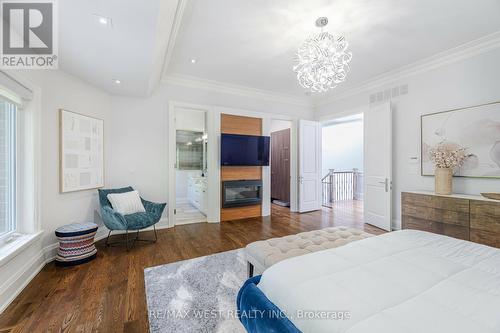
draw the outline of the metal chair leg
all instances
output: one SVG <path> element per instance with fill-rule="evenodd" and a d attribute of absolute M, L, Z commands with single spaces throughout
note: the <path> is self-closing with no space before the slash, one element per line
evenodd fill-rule
<path fill-rule="evenodd" d="M 123 240 L 123 238 L 120 240 L 112 242 L 109 241 L 112 230 L 110 230 L 106 239 L 105 245 L 108 247 L 109 247 L 125 243 L 127 251 L 129 251 L 133 246 L 134 241 L 135 243 L 135 239 L 129 239 L 129 234 L 128 230 L 125 230 L 125 240 Z"/>
<path fill-rule="evenodd" d="M 106 239 L 105 245 L 108 247 L 110 246 L 109 240 L 111 232 L 113 231 L 109 230 L 108 235 Z"/>
<path fill-rule="evenodd" d="M 137 231 L 137 235 L 134 241 L 143 242 L 152 243 L 156 243 L 158 239 L 157 232 L 155 225 L 153 225 L 154 233 L 154 239 L 145 239 L 139 238 L 139 231 Z"/>
<path fill-rule="evenodd" d="M 126 248 L 127 252 L 130 251 L 129 242 L 128 234 L 128 230 L 126 230 Z"/>
<path fill-rule="evenodd" d="M 136 241 L 154 243 L 156 243 L 158 239 L 157 232 L 155 225 L 153 225 L 154 233 L 154 239 L 141 239 L 139 238 L 139 234 L 140 230 L 137 230 L 136 233 L 135 237 L 129 239 L 129 231 L 125 229 L 125 240 L 115 241 L 117 242 L 111 242 L 109 241 L 112 230 L 109 231 L 106 239 L 105 244 L 108 247 L 118 244 L 122 244 L 125 243 L 127 251 L 130 251 L 134 245 Z"/>

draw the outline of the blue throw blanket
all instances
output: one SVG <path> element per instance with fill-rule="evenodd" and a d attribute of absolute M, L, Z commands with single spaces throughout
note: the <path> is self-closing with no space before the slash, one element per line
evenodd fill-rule
<path fill-rule="evenodd" d="M 301 333 L 295 326 L 279 308 L 271 302 L 257 286 L 260 281 L 261 275 L 250 278 L 247 280 L 240 290 L 237 297 L 237 306 L 239 314 L 239 318 L 248 333 Z"/>

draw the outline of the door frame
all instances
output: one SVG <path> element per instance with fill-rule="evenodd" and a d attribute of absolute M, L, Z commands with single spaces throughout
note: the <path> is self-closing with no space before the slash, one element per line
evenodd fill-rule
<path fill-rule="evenodd" d="M 206 130 L 209 142 L 207 148 L 207 180 L 208 184 L 207 189 L 208 203 L 207 222 L 211 223 L 220 221 L 220 210 L 213 207 L 220 207 L 220 179 L 218 151 L 218 143 L 220 139 L 220 120 L 214 119 L 218 117 L 214 111 L 212 106 L 173 101 L 170 101 L 168 105 L 168 164 L 167 168 L 168 176 L 168 208 L 168 226 L 171 227 L 175 226 L 175 217 L 174 210 L 176 207 L 176 176 L 175 172 L 176 150 L 176 133 L 175 112 L 176 108 L 188 108 L 206 112 Z"/>
<path fill-rule="evenodd" d="M 362 126 L 363 135 L 365 128 L 364 115 L 368 108 L 363 107 L 361 108 L 353 109 L 345 112 L 341 112 L 336 114 L 331 114 L 320 118 L 321 134 L 321 142 L 323 142 L 323 130 L 324 126 L 333 123 L 340 124 L 345 123 L 337 120 L 358 115 L 362 115 L 362 122 L 363 128 Z M 363 169 L 364 167 L 364 160 L 365 156 L 364 143 L 363 141 L 363 147 L 362 151 L 363 159 Z M 323 145 L 321 148 L 321 163 L 323 163 Z M 321 179 L 326 175 L 321 174 Z M 349 119 L 346 123 L 351 121 Z M 323 190 L 323 185 L 321 185 L 321 186 Z M 323 167 L 323 164 L 320 165 Z M 364 187 L 363 190 L 364 192 Z"/>

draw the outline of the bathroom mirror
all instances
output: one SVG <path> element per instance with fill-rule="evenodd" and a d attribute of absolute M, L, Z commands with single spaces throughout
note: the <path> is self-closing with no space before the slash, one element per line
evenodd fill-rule
<path fill-rule="evenodd" d="M 203 132 L 180 130 L 176 130 L 176 161 L 177 169 L 182 170 L 205 170 L 205 166 L 206 160 L 204 156 L 205 154 L 205 137 Z"/>

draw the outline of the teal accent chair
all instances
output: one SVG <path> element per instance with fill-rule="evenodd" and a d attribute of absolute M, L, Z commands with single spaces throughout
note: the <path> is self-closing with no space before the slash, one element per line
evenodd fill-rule
<path fill-rule="evenodd" d="M 137 241 L 157 242 L 157 234 L 155 224 L 159 222 L 167 203 L 155 203 L 141 199 L 146 212 L 135 213 L 128 215 L 123 215 L 115 211 L 107 198 L 108 194 L 117 193 L 124 193 L 134 191 L 133 187 L 124 187 L 126 188 L 112 189 L 100 189 L 98 190 L 101 209 L 101 214 L 104 224 L 109 230 L 108 236 L 106 240 L 106 246 L 110 246 L 121 242 L 109 243 L 109 239 L 112 231 L 119 230 L 125 230 L 125 240 L 127 251 L 129 250 L 129 231 L 136 231 L 136 235 L 135 239 L 132 239 L 132 246 Z M 153 226 L 155 236 L 154 240 L 139 239 L 139 231 L 152 226 Z"/>

